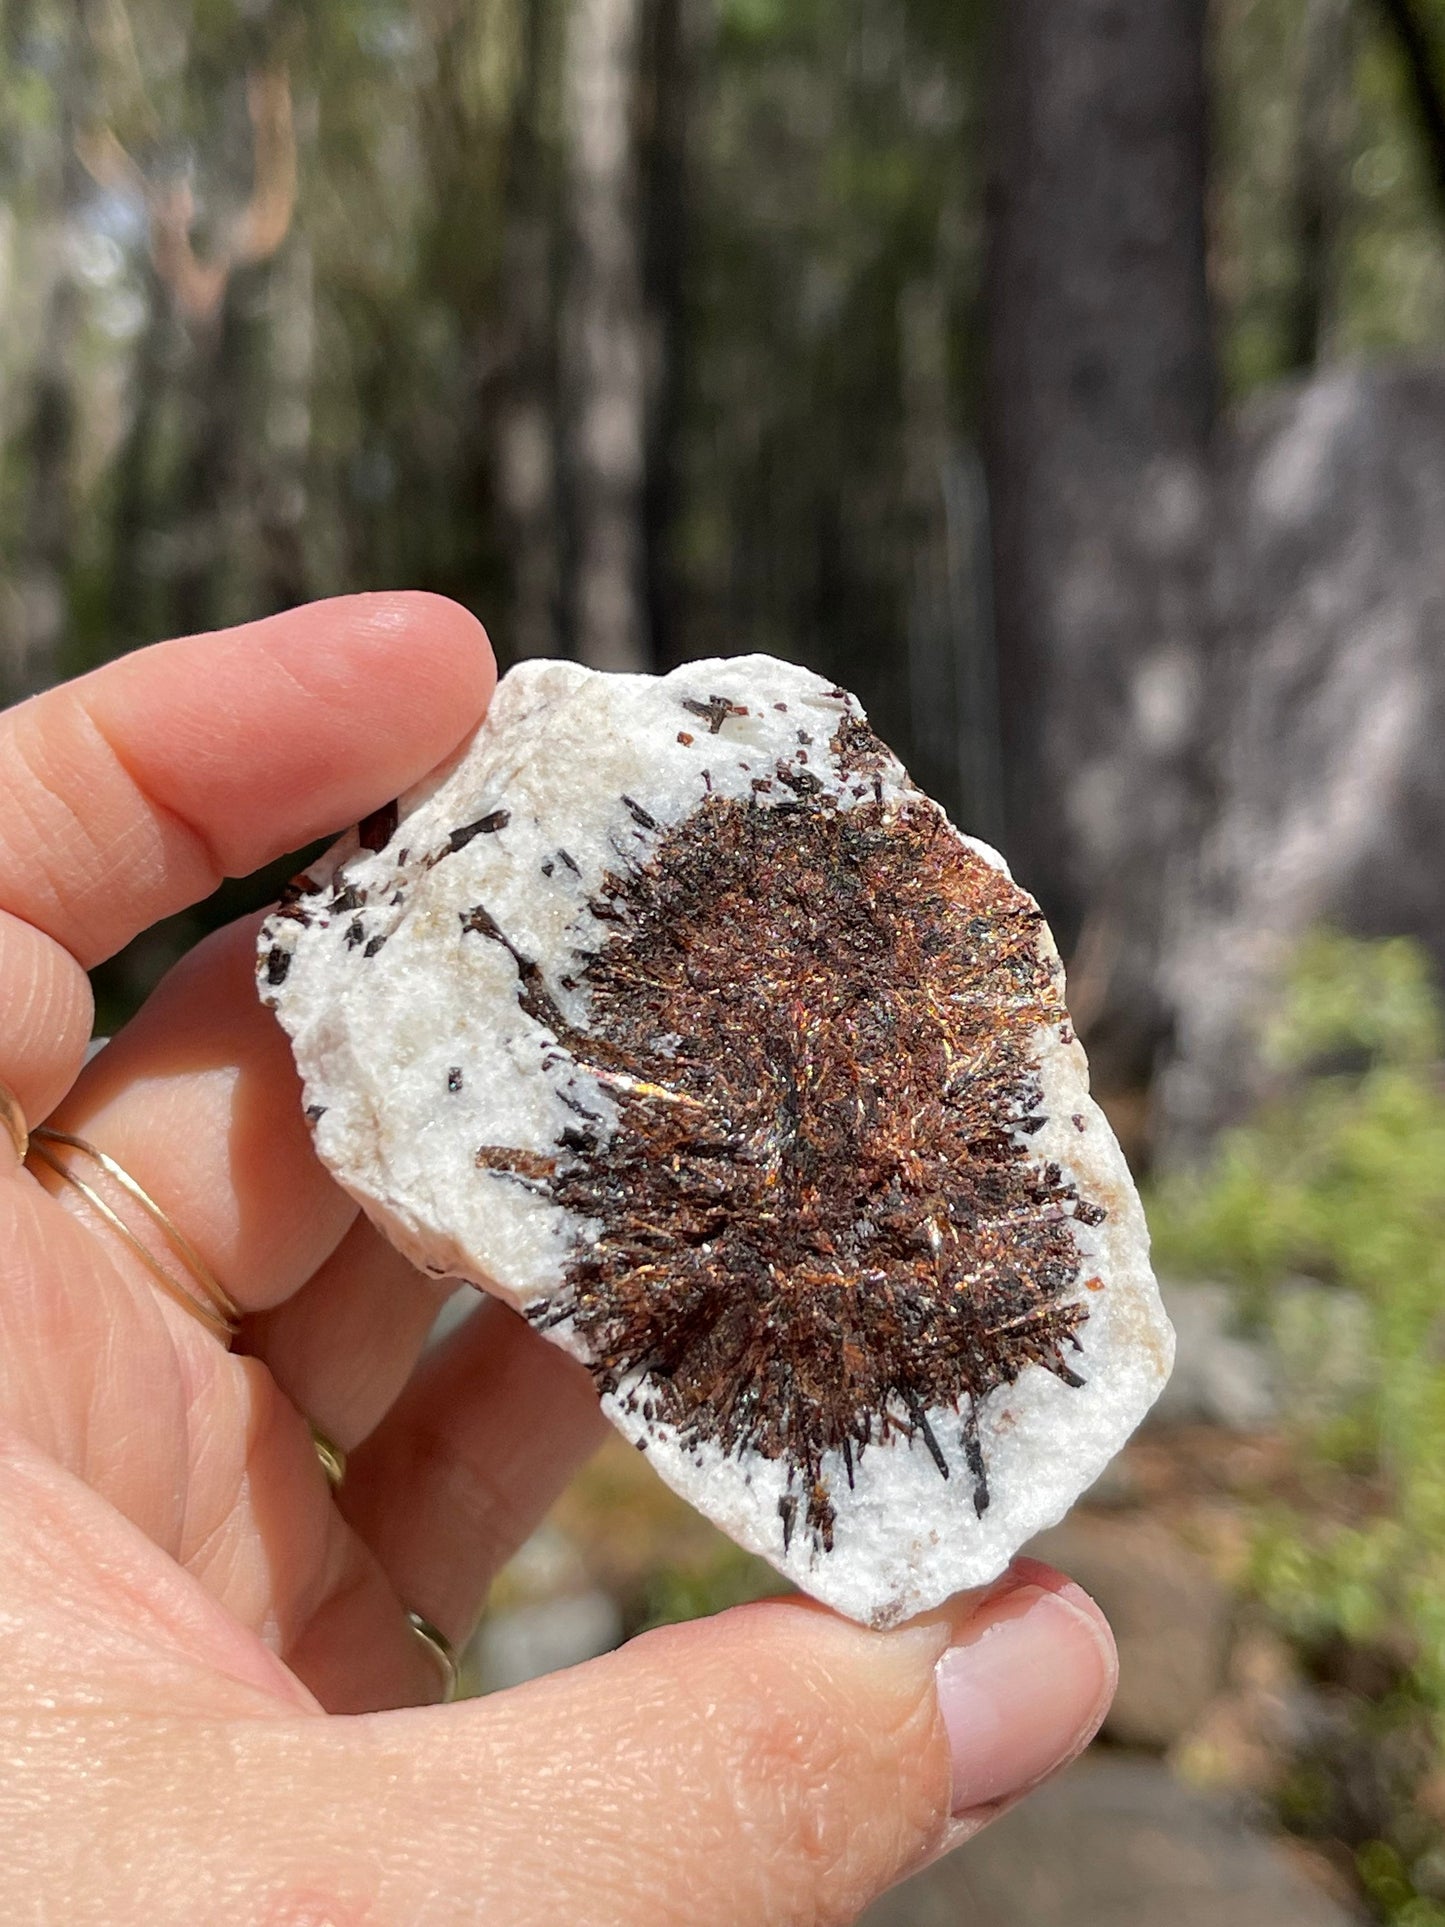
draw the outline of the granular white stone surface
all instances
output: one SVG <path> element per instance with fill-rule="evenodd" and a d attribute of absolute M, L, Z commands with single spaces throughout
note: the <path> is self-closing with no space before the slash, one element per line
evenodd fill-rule
<path fill-rule="evenodd" d="M 762 656 L 693 663 L 663 678 L 604 675 L 564 662 L 524 662 L 502 679 L 486 722 L 454 762 L 344 839 L 288 891 L 261 938 L 258 982 L 292 1040 L 319 1156 L 393 1242 L 422 1268 L 470 1280 L 507 1301 L 591 1367 L 609 1416 L 685 1498 L 810 1593 L 860 1621 L 887 1626 L 998 1575 L 1020 1544 L 1061 1517 L 1133 1430 L 1168 1377 L 1174 1342 L 1149 1269 L 1147 1229 L 1121 1152 L 1089 1093 L 1049 932 L 996 853 L 955 830 L 868 729 L 856 700 L 803 669 Z"/>

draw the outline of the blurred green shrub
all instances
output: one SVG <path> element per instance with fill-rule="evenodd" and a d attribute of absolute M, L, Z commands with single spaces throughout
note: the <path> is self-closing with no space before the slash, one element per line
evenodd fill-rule
<path fill-rule="evenodd" d="M 1260 1600 L 1303 1649 L 1366 1648 L 1383 1661 L 1390 1687 L 1375 1696 L 1373 1718 L 1427 1732 L 1426 1762 L 1445 1748 L 1445 1084 L 1441 1064 L 1445 1017 L 1425 954 L 1409 940 L 1363 942 L 1321 932 L 1297 957 L 1288 996 L 1267 1043 L 1274 1092 L 1248 1125 L 1228 1135 L 1208 1169 L 1167 1178 L 1156 1185 L 1149 1212 L 1161 1272 L 1234 1279 L 1244 1315 L 1269 1325 L 1286 1299 L 1278 1284 L 1301 1273 L 1353 1296 L 1362 1308 L 1361 1341 L 1368 1349 L 1347 1396 L 1295 1420 L 1298 1490 L 1260 1507 L 1250 1579 Z M 1382 1917 L 1399 1927 L 1445 1927 L 1445 1858 L 1440 1824 L 1406 1790 L 1384 1838 L 1356 1842 L 1359 1875 Z"/>
<path fill-rule="evenodd" d="M 688 1621 L 716 1613 L 729 1607 L 779 1595 L 788 1589 L 769 1565 L 720 1537 L 711 1557 L 688 1564 L 661 1564 L 649 1575 L 641 1618 L 641 1629 Z"/>

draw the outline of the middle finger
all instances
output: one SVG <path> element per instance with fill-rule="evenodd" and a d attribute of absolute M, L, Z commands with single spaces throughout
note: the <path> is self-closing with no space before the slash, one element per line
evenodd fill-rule
<path fill-rule="evenodd" d="M 376 1427 L 408 1379 L 443 1303 L 457 1288 L 457 1280 L 428 1278 L 391 1246 L 363 1215 L 358 1217 L 338 1246 L 303 1288 L 277 1306 L 247 1321 L 241 1341 L 247 1353 L 267 1364 L 283 1393 L 343 1451 L 349 1453 Z"/>

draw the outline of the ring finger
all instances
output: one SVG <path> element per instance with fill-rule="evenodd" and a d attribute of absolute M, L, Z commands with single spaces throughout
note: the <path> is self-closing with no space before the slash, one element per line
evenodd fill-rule
<path fill-rule="evenodd" d="M 177 964 L 136 1018 L 87 1066 L 53 1121 L 57 1129 L 94 1141 L 132 1175 L 180 1226 L 244 1313 L 260 1311 L 293 1294 L 336 1248 L 358 1213 L 355 1204 L 330 1181 L 311 1149 L 289 1051 L 279 1029 L 257 1002 L 253 983 L 255 919 L 216 932 Z"/>
<path fill-rule="evenodd" d="M 379 1560 L 398 1593 L 460 1647 L 476 1622 L 492 1578 L 538 1523 L 574 1473 L 599 1444 L 608 1427 L 583 1366 L 531 1330 L 522 1318 L 497 1301 L 486 1300 L 425 1359 L 383 1421 L 353 1456 L 339 1499 L 342 1511 Z M 347 1651 L 355 1642 L 345 1632 L 343 1609 L 317 1632 Z"/>

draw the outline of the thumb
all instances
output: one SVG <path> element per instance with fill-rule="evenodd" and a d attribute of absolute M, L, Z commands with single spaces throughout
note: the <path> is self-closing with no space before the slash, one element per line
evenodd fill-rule
<path fill-rule="evenodd" d="M 885 1887 L 969 1833 L 1084 1747 L 1102 1719 L 1116 1678 L 1113 1647 L 1104 1618 L 1080 1590 L 1034 1562 L 1019 1562 L 1002 1586 L 892 1634 L 871 1633 L 800 1601 L 770 1602 L 642 1636 L 615 1654 L 487 1700 L 352 1718 L 258 1720 L 230 1727 L 211 1774 L 188 1764 L 185 1786 L 166 1790 L 170 1809 L 200 1801 L 207 1861 L 190 1888 L 228 1900 L 227 1918 L 281 1923 L 586 1922 L 589 1927 L 764 1927 L 850 1921 Z M 236 1867 L 243 1868 L 249 1903 L 236 1908 Z"/>

